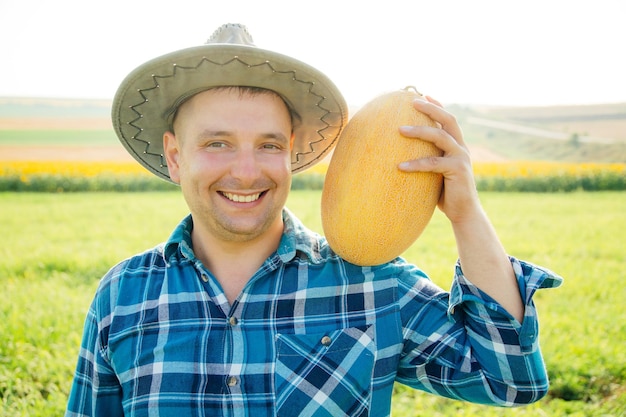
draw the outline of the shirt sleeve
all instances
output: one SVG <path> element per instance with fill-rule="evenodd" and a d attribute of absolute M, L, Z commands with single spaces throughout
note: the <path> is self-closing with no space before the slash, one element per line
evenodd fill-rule
<path fill-rule="evenodd" d="M 466 279 L 457 261 L 455 278 L 450 292 L 433 293 L 419 288 L 429 284 L 417 282 L 407 293 L 414 302 L 402 301 L 405 342 L 397 380 L 412 387 L 451 398 L 492 405 L 511 406 L 531 403 L 543 397 L 548 391 L 548 380 L 538 341 L 538 324 L 536 308 L 532 299 L 537 289 L 558 287 L 563 279 L 549 270 L 510 257 L 525 306 L 525 314 L 522 324 L 513 318 L 501 305 Z M 421 299 L 425 294 L 429 294 L 429 300 Z"/>
<path fill-rule="evenodd" d="M 85 321 L 83 336 L 76 369 L 70 393 L 65 417 L 120 417 L 124 415 L 122 408 L 122 390 L 115 373 L 106 359 L 99 329 L 98 315 L 92 305 Z"/>

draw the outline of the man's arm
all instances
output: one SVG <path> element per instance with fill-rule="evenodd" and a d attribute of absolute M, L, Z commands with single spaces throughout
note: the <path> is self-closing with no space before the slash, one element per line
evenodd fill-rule
<path fill-rule="evenodd" d="M 509 258 L 524 300 L 525 316 L 522 324 L 512 318 L 501 306 L 467 279 L 457 263 L 455 270 L 455 276 L 450 293 L 433 291 L 434 284 L 429 280 L 415 279 L 415 271 L 408 267 L 406 274 L 398 273 L 399 296 L 403 301 L 401 308 L 404 342 L 404 348 L 398 368 L 397 381 L 409 386 L 447 397 L 476 403 L 506 406 L 529 404 L 538 400 L 546 394 L 549 386 L 547 374 L 538 341 L 538 321 L 533 299 L 538 289 L 558 287 L 563 279 L 551 271 L 514 258 Z"/>
<path fill-rule="evenodd" d="M 82 341 L 74 377 L 68 401 L 65 417 L 112 417 L 123 416 L 121 388 L 115 374 L 101 354 L 98 339 L 99 335 L 96 314 L 92 307 L 88 313 L 85 323 Z"/>

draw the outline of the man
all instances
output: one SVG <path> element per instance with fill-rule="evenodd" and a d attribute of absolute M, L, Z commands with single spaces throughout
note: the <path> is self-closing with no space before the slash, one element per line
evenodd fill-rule
<path fill-rule="evenodd" d="M 400 259 L 375 267 L 361 267 L 347 263 L 331 251 L 324 239 L 307 230 L 285 206 L 293 173 L 309 167 L 328 154 L 347 119 L 346 105 L 337 89 L 323 74 L 299 61 L 254 47 L 244 27 L 226 24 L 202 47 L 186 49 L 152 60 L 132 72 L 122 83 L 113 104 L 113 122 L 120 139 L 133 156 L 156 175 L 180 185 L 190 212 L 164 244 L 121 262 L 104 276 L 87 316 L 83 340 L 66 416 L 389 416 L 394 381 L 440 395 L 482 403 L 509 406 L 534 402 L 546 394 L 548 383 L 537 339 L 537 320 L 532 298 L 537 289 L 558 286 L 562 279 L 551 272 L 507 256 L 480 205 L 476 195 L 468 153 L 457 121 L 434 100 L 416 101 L 415 108 L 439 122 L 442 128 L 398 127 L 404 135 L 433 142 L 444 151 L 444 157 L 402 162 L 398 168 L 409 172 L 432 171 L 445 175 L 440 207 L 451 221 L 460 256 L 450 294 L 435 286 L 420 269 Z"/>

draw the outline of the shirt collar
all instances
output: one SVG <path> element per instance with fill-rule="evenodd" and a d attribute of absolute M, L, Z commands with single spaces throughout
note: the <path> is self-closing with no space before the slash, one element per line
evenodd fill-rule
<path fill-rule="evenodd" d="M 179 247 L 181 254 L 187 257 L 193 256 L 192 253 L 192 247 L 191 232 L 193 228 L 193 221 L 191 215 L 188 215 L 178 224 L 164 245 L 164 257 L 166 261 L 176 254 L 177 254 Z"/>
<path fill-rule="evenodd" d="M 284 227 L 283 234 L 277 253 L 282 262 L 286 263 L 292 260 L 299 253 L 307 256 L 310 262 L 315 263 L 322 263 L 322 257 L 320 253 L 321 245 L 323 241 L 319 235 L 306 228 L 300 220 L 288 209 L 284 207 L 283 212 L 283 219 Z"/>
<path fill-rule="evenodd" d="M 284 227 L 283 234 L 278 247 L 276 254 L 280 259 L 284 263 L 291 261 L 299 253 L 306 255 L 311 263 L 319 263 L 323 260 L 320 254 L 321 242 L 320 236 L 306 228 L 298 218 L 285 207 L 282 212 Z M 163 254 L 166 262 L 173 256 L 179 253 L 185 257 L 190 259 L 194 258 L 191 236 L 191 232 L 193 228 L 193 220 L 191 215 L 187 215 L 176 227 L 164 245 Z"/>

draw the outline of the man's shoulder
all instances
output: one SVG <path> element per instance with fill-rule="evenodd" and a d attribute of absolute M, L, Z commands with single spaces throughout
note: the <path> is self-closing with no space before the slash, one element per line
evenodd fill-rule
<path fill-rule="evenodd" d="M 141 278 L 152 274 L 160 270 L 164 271 L 167 266 L 163 253 L 164 243 L 133 255 L 119 262 L 107 271 L 101 281 L 101 286 L 110 284 L 113 281 L 118 281 L 124 278 Z"/>
<path fill-rule="evenodd" d="M 101 315 L 107 315 L 122 299 L 124 304 L 130 305 L 142 301 L 140 297 L 145 297 L 151 287 L 155 287 L 155 281 L 161 281 L 166 274 L 167 266 L 163 254 L 163 243 L 154 247 L 131 256 L 121 261 L 108 270 L 100 280 L 94 298 L 94 305 Z"/>
<path fill-rule="evenodd" d="M 138 269 L 145 270 L 145 268 L 166 268 L 166 263 L 164 255 L 164 243 L 160 243 L 160 244 L 141 252 L 135 254 L 118 263 L 112 270 L 122 267 L 125 270 L 131 270 Z"/>

